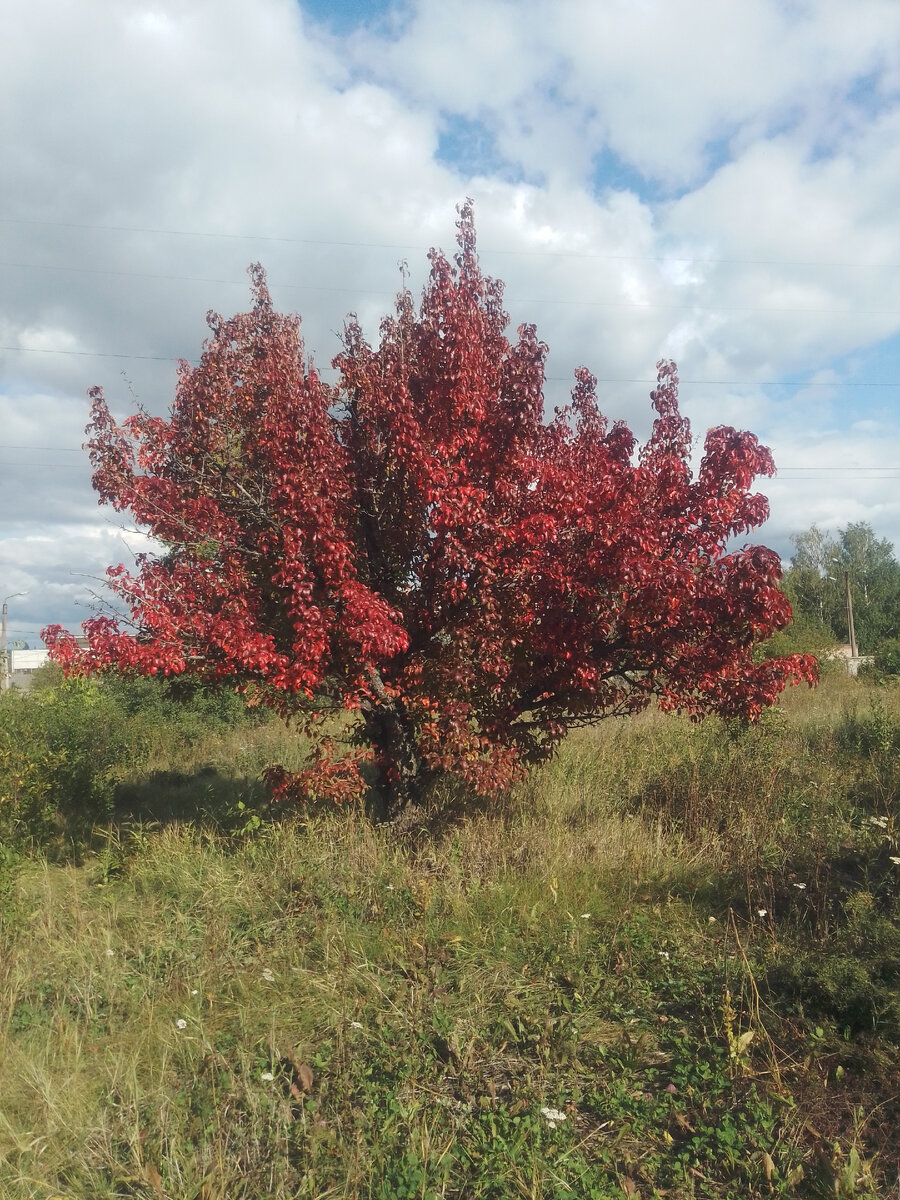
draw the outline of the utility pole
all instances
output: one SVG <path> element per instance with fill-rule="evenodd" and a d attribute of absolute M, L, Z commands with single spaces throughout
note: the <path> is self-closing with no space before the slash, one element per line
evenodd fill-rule
<path fill-rule="evenodd" d="M 851 652 L 851 657 L 854 659 L 858 658 L 858 650 L 855 632 L 849 570 L 845 570 L 844 575 L 846 604 L 849 636 Z"/>
<path fill-rule="evenodd" d="M 2 601 L 2 617 L 0 617 L 0 691 L 6 691 L 9 687 L 9 661 L 7 653 L 7 624 L 8 600 L 14 598 L 28 594 L 26 593 L 15 593 L 8 596 Z"/>

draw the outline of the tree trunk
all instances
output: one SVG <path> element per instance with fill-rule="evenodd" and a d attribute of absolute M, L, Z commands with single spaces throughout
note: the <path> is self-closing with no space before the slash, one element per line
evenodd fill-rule
<path fill-rule="evenodd" d="M 380 819 L 392 823 L 423 803 L 427 773 L 417 747 L 413 728 L 401 702 L 387 693 L 379 673 L 373 670 L 372 677 L 373 691 L 377 699 L 363 710 L 367 738 L 374 748 L 380 776 L 376 788 L 375 808 Z"/>

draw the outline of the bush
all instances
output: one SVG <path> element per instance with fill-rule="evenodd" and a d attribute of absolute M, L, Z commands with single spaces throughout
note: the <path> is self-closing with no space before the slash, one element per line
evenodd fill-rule
<path fill-rule="evenodd" d="M 237 694 L 196 683 L 109 674 L 101 677 L 62 679 L 54 663 L 37 674 L 33 691 L 24 695 L 12 690 L 0 696 L 0 843 L 10 846 L 43 845 L 59 835 L 78 841 L 111 815 L 118 785 L 159 759 L 165 759 L 216 731 L 232 728 L 242 720 L 255 720 Z"/>
<path fill-rule="evenodd" d="M 54 829 L 81 830 L 110 814 L 114 791 L 128 757 L 128 738 L 115 702 L 97 681 L 72 680 L 22 696 L 10 690 L 0 701 L 0 840 L 11 845 L 46 840 Z"/>
<path fill-rule="evenodd" d="M 147 677 L 121 674 L 115 671 L 108 671 L 101 678 L 105 693 L 112 698 L 123 716 L 131 721 L 133 742 L 140 744 L 145 758 L 164 749 L 190 747 L 213 731 L 231 729 L 244 720 L 259 720 L 259 710 L 249 710 L 242 697 L 227 687 L 214 687 L 192 677 Z"/>
<path fill-rule="evenodd" d="M 883 639 L 876 647 L 874 657 L 876 671 L 886 675 L 900 675 L 900 638 Z"/>
<path fill-rule="evenodd" d="M 834 633 L 828 625 L 795 609 L 794 617 L 788 626 L 757 646 L 753 655 L 757 661 L 778 658 L 795 653 L 812 654 L 817 660 L 820 679 L 838 673 L 847 673 L 843 661 L 832 654 L 838 643 Z"/>
<path fill-rule="evenodd" d="M 900 1035 L 900 927 L 897 901 L 889 895 L 877 897 L 863 888 L 847 898 L 830 934 L 826 954 L 821 946 L 798 952 L 796 947 L 785 953 L 770 972 L 768 981 L 773 993 L 789 999 L 808 1016 L 833 1021 L 836 1027 L 854 1034 L 877 1031 L 896 1042 Z"/>

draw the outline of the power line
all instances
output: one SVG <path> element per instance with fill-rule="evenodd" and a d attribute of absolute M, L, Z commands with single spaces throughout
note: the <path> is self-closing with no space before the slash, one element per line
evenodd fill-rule
<path fill-rule="evenodd" d="M 876 479 L 897 477 L 900 473 L 900 465 L 871 466 L 823 465 L 813 466 L 795 466 L 785 465 L 776 467 L 778 475 L 795 474 L 834 473 L 850 475 L 855 477 Z M 21 444 L 0 444 L 0 451 L 19 450 L 86 454 L 84 447 L 55 446 L 36 446 Z M 58 469 L 82 469 L 87 463 L 70 464 L 50 462 L 18 461 L 0 462 L 0 466 L 19 466 L 25 468 L 43 467 Z"/>
<path fill-rule="evenodd" d="M 824 472 L 840 472 L 848 478 L 862 481 L 881 482 L 900 478 L 900 469 L 896 468 L 875 469 L 871 468 L 827 468 L 820 468 Z M 779 478 L 789 483 L 814 482 L 818 479 L 833 478 L 831 474 L 817 475 L 818 468 L 802 468 L 778 467 L 775 476 L 769 478 L 774 482 Z M 45 462 L 32 462 L 0 461 L 0 467 L 9 468 L 19 468 L 30 471 L 35 469 L 70 470 L 84 470 L 90 466 L 87 462 L 80 464 Z M 760 476 L 757 490 L 767 490 L 773 485 L 764 483 L 765 477 Z M 881 471 L 877 475 L 872 471 Z"/>
<path fill-rule="evenodd" d="M 819 466 L 784 466 L 778 468 L 779 474 L 784 471 L 801 472 L 844 472 L 857 474 L 863 472 L 894 472 L 900 470 L 897 465 L 881 466 L 852 466 L 823 465 Z"/>
<path fill-rule="evenodd" d="M 290 237 L 286 236 L 171 229 L 167 228 L 56 221 L 0 216 L 1 223 L 110 232 L 121 232 L 234 241 L 248 241 L 319 246 L 336 246 L 352 248 L 428 251 L 431 247 L 424 244 Z M 900 264 L 818 260 L 794 260 L 658 255 L 608 254 L 579 251 L 533 250 L 481 246 L 480 253 L 529 257 L 548 257 L 592 260 L 670 262 L 705 264 L 790 266 L 820 266 L 869 269 L 900 270 Z"/>
<path fill-rule="evenodd" d="M 64 451 L 68 454 L 81 454 L 85 446 L 36 446 L 21 444 L 14 442 L 5 442 L 0 444 L 0 450 L 42 450 Z"/>
<path fill-rule="evenodd" d="M 84 447 L 45 446 L 22 444 L 0 444 L 0 450 L 32 450 L 44 452 L 60 452 L 81 453 Z"/>
<path fill-rule="evenodd" d="M 224 278 L 131 271 L 124 270 L 50 264 L 34 264 L 2 260 L 0 266 L 29 270 L 73 273 L 182 282 L 193 282 L 248 287 L 248 279 L 228 279 Z M 396 293 L 382 289 L 344 288 L 309 284 L 283 282 L 275 282 L 268 280 L 269 286 L 284 289 L 303 290 L 339 294 L 392 296 Z"/>
<path fill-rule="evenodd" d="M 751 305 L 704 305 L 693 303 L 684 304 L 619 300 L 603 300 L 556 298 L 529 298 L 504 296 L 504 302 L 511 305 L 560 306 L 589 308 L 632 309 L 652 311 L 681 311 L 711 313 L 727 312 L 742 313 L 776 313 L 857 316 L 881 315 L 900 316 L 900 309 L 821 308 L 817 307 Z M 81 267 L 23 263 L 5 260 L 0 262 L 0 266 L 39 271 L 57 271 L 71 273 L 184 282 L 196 282 L 234 286 L 246 286 L 246 280 L 241 280 Z M 397 294 L 383 289 L 343 288 L 321 285 L 268 280 L 270 287 L 333 294 L 364 295 L 389 297 Z"/>
<path fill-rule="evenodd" d="M 19 468 L 30 470 L 37 468 L 46 468 L 56 470 L 82 470 L 89 464 L 85 463 L 67 463 L 6 460 L 7 461 L 0 461 L 0 467 Z"/>
<path fill-rule="evenodd" d="M 182 360 L 173 356 L 149 355 L 107 352 L 85 351 L 51 348 L 27 347 L 0 345 L 0 351 L 77 356 L 84 357 L 122 359 L 141 361 L 156 361 L 174 363 Z M 199 363 L 200 359 L 183 360 L 195 364 Z"/>
<path fill-rule="evenodd" d="M 805 389 L 810 388 L 852 389 L 861 388 L 900 388 L 900 381 L 855 382 L 851 381 L 808 381 L 693 379 L 679 378 L 679 385 L 686 386 L 773 387 Z M 199 364 L 200 359 L 187 359 L 176 356 L 129 354 L 124 353 L 0 345 L 0 350 L 15 353 L 47 354 L 174 363 L 185 361 L 193 365 Z M 595 377 L 597 383 L 612 384 L 635 384 L 656 386 L 658 382 L 655 378 L 621 377 Z M 573 383 L 573 376 L 545 375 L 545 381 Z M 317 373 L 334 372 L 335 368 L 328 366 L 316 367 Z"/>

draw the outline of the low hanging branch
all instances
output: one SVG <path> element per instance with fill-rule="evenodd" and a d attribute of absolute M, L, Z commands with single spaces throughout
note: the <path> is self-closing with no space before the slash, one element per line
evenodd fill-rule
<path fill-rule="evenodd" d="M 637 713 L 657 697 L 663 709 L 755 719 L 791 681 L 815 681 L 815 661 L 803 655 L 754 663 L 753 647 L 790 621 L 777 555 L 762 546 L 728 550 L 733 538 L 758 526 L 769 515 L 765 497 L 750 491 L 755 477 L 774 473 L 772 457 L 752 434 L 721 427 L 709 431 L 696 479 L 690 470 L 691 429 L 678 411 L 676 366 L 660 362 L 652 435 L 641 449 L 624 423 L 609 425 L 598 409 L 593 375 L 577 370 L 571 405 L 545 424 L 543 393 L 546 347 L 529 324 L 510 342 L 501 285 L 481 274 L 470 203 L 461 208 L 455 262 L 434 251 L 420 310 L 404 290 L 373 348 L 351 317 L 335 365 L 341 382 L 329 388 L 306 361 L 297 318 L 275 313 L 261 268 L 253 267 L 253 310 L 226 321 L 214 315 L 199 367 L 182 366 L 169 420 L 141 411 L 118 426 L 99 388 L 93 390 L 89 446 L 99 500 L 125 512 L 169 549 L 140 557 L 136 573 L 110 567 L 109 585 L 129 611 L 136 634 L 100 615 L 85 622 L 86 650 L 57 625 L 43 632 L 54 656 L 70 672 L 117 669 L 142 673 L 192 674 L 252 690 L 256 699 L 297 720 L 318 746 L 305 773 L 270 775 L 279 790 L 348 798 L 375 784 L 390 815 L 419 800 L 433 777 L 450 772 L 482 794 L 496 793 L 553 752 L 568 729 L 609 716 Z M 336 708 L 359 713 L 358 748 L 344 752 L 321 734 L 323 714 Z"/>

